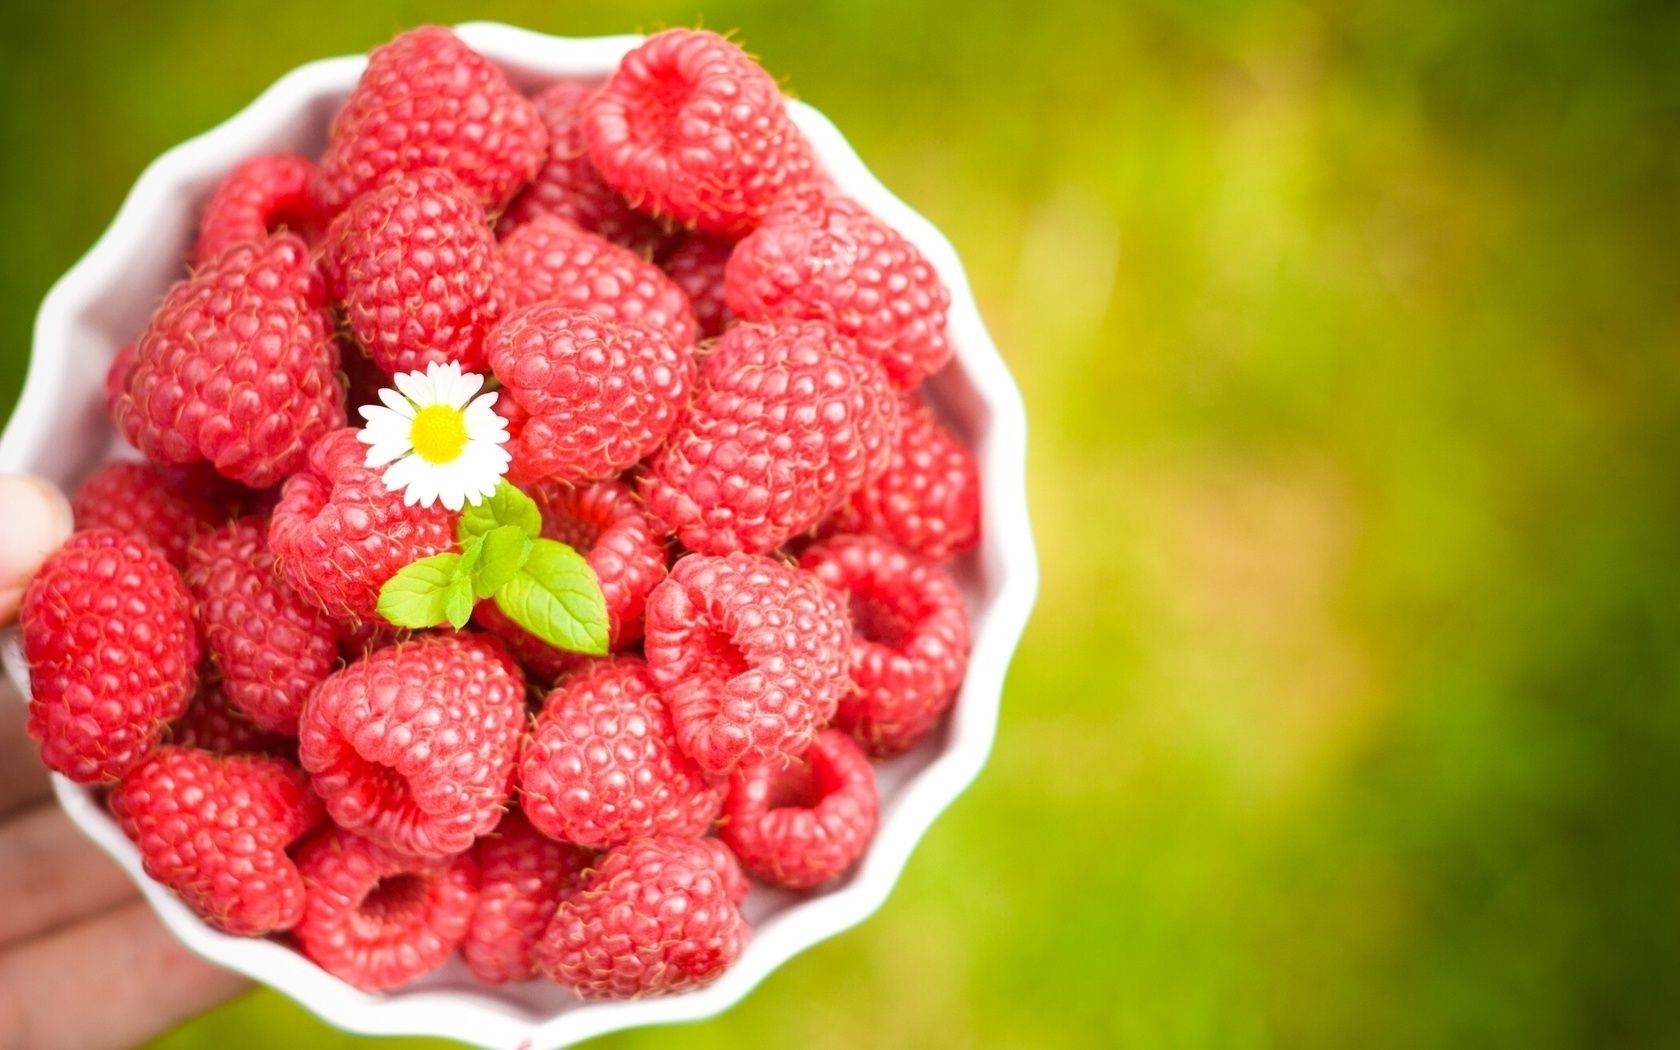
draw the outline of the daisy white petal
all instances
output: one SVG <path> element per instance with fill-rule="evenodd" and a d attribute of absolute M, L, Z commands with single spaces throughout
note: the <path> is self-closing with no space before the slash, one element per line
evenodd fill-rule
<path fill-rule="evenodd" d="M 412 420 L 417 411 L 415 404 L 395 390 L 387 387 L 379 389 L 378 394 L 381 401 L 393 412 L 405 420 Z M 362 411 L 367 412 L 365 407 Z"/>
<path fill-rule="evenodd" d="M 419 406 L 435 403 L 436 399 L 433 385 L 426 373 L 416 372 L 397 373 L 393 378 L 397 388 L 405 397 Z"/>

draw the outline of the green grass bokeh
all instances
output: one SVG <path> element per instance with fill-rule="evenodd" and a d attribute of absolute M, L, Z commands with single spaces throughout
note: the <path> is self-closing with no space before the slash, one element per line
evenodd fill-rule
<path fill-rule="evenodd" d="M 965 259 L 988 323 L 1025 392 L 1031 421 L 1031 496 L 1046 584 L 1006 694 L 997 749 L 984 777 L 931 832 L 876 919 L 794 960 L 718 1021 L 601 1039 L 598 1047 L 1135 1047 L 1638 1046 L 1680 1041 L 1680 422 L 1680 7 L 1656 3 L 1294 4 L 1232 0 L 1028 4 L 817 2 L 803 4 L 289 3 L 36 5 L 8 8 L 1 43 L 0 406 L 15 400 L 39 297 L 97 236 L 148 159 L 233 113 L 288 68 L 322 55 L 362 51 L 412 24 L 488 17 L 573 36 L 697 23 L 735 31 L 794 92 L 830 114 L 881 178 L 948 233 Z M 352 1045 L 279 995 L 256 991 L 159 1041 L 159 1048 Z"/>

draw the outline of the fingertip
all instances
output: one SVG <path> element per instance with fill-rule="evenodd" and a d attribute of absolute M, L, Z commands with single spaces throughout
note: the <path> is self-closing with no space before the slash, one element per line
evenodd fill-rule
<path fill-rule="evenodd" d="M 73 530 L 73 515 L 67 499 L 61 491 L 41 478 L 20 474 L 0 474 L 0 507 L 5 511 L 0 517 L 0 619 L 13 614 L 27 581 L 50 553 L 63 543 Z"/>

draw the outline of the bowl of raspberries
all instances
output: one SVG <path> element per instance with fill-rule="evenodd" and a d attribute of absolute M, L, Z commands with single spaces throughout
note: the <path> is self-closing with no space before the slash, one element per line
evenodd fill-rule
<path fill-rule="evenodd" d="M 145 170 L 109 230 L 43 302 L 26 389 L 0 442 L 0 469 L 36 472 L 71 490 L 77 532 L 40 570 L 2 647 L 62 806 L 127 871 L 183 943 L 354 1032 L 435 1035 L 491 1047 L 558 1046 L 620 1028 L 704 1017 L 728 1007 L 790 956 L 862 920 L 882 904 L 919 837 L 980 771 L 992 742 L 1003 679 L 1037 588 L 1024 504 L 1024 411 L 947 240 L 876 181 L 832 123 L 794 100 L 736 42 L 703 30 L 572 40 L 485 23 L 409 30 L 366 55 L 299 67 L 226 123 L 168 152 Z"/>

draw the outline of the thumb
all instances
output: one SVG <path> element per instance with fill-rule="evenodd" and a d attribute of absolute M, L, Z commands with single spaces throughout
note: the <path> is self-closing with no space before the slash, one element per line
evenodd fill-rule
<path fill-rule="evenodd" d="M 59 489 L 34 475 L 0 475 L 0 623 L 10 620 L 16 613 L 25 587 L 44 559 L 68 537 L 73 528 L 72 515 L 67 501 Z"/>

